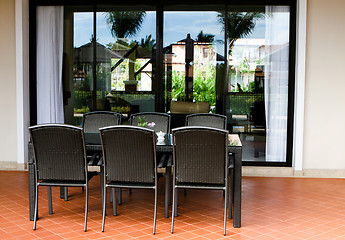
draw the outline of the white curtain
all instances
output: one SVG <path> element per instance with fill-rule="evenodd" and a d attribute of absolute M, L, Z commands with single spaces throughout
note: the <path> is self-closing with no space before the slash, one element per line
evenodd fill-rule
<path fill-rule="evenodd" d="M 265 101 L 266 131 L 266 161 L 282 162 L 286 162 L 287 128 L 288 102 L 288 85 L 289 53 L 289 12 L 290 10 L 288 6 L 266 6 L 266 28 L 265 61 L 265 85 L 264 89 Z"/>
<path fill-rule="evenodd" d="M 64 123 L 63 100 L 62 71 L 63 47 L 63 12 L 64 10 L 62 6 L 41 6 L 37 8 L 37 86 L 37 124 L 48 123 Z"/>

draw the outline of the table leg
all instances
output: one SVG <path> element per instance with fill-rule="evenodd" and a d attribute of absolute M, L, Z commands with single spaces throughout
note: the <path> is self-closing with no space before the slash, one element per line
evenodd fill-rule
<path fill-rule="evenodd" d="M 171 178 L 171 167 L 166 166 L 165 181 L 165 218 L 169 218 L 169 207 L 171 196 L 170 190 Z"/>
<path fill-rule="evenodd" d="M 237 150 L 239 151 L 234 152 L 234 156 L 235 160 L 234 165 L 234 215 L 233 224 L 235 228 L 240 228 L 241 226 L 241 203 L 242 183 L 242 149 Z"/>

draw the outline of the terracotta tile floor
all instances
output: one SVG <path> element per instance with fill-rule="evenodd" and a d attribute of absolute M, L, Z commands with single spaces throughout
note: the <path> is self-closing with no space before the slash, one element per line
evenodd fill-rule
<path fill-rule="evenodd" d="M 131 196 L 126 189 L 123 193 L 123 204 L 118 208 L 119 216 L 111 216 L 111 206 L 108 202 L 107 209 L 109 214 L 106 219 L 105 233 L 101 233 L 101 207 L 99 183 L 99 177 L 94 177 L 90 182 L 90 196 L 88 226 L 88 231 L 83 233 L 84 199 L 84 194 L 80 188 L 70 188 L 69 195 L 69 201 L 59 200 L 59 188 L 53 189 L 53 215 L 48 215 L 46 188 L 41 187 L 39 201 L 39 218 L 36 231 L 32 230 L 33 223 L 28 218 L 28 172 L 18 172 L 0 171 L 0 239 L 145 239 L 164 238 L 185 239 L 285 239 L 289 240 L 300 239 L 345 239 L 345 179 L 315 179 L 243 177 L 242 228 L 233 228 L 231 218 L 228 222 L 226 238 L 222 235 L 223 217 L 223 203 L 222 193 L 218 191 L 189 190 L 186 197 L 181 192 L 179 212 L 180 216 L 176 218 L 174 235 L 170 233 L 171 218 L 164 218 L 164 178 L 159 179 L 159 190 L 157 228 L 157 234 L 152 236 L 153 210 L 153 190 L 134 190 Z"/>

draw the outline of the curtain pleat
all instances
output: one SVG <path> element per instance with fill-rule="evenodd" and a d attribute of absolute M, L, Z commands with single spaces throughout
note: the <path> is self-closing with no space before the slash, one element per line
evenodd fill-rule
<path fill-rule="evenodd" d="M 62 71 L 63 57 L 63 14 L 64 10 L 63 6 L 39 6 L 37 9 L 37 84 L 37 124 L 48 123 L 64 123 L 63 98 Z"/>

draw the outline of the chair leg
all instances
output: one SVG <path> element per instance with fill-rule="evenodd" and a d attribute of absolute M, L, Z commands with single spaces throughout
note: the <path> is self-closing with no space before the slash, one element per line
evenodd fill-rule
<path fill-rule="evenodd" d="M 115 191 L 115 188 L 110 188 L 110 203 L 113 203 L 113 196 L 112 191 Z"/>
<path fill-rule="evenodd" d="M 88 208 L 88 185 L 86 185 L 85 190 L 86 197 L 85 202 L 85 219 L 84 228 L 84 232 L 88 231 L 87 230 L 87 224 Z"/>
<path fill-rule="evenodd" d="M 228 210 L 228 218 L 231 219 L 232 219 L 232 214 L 233 198 L 233 171 L 231 168 L 230 173 L 229 179 L 230 179 L 228 186 L 229 186 L 228 190 L 229 194 L 229 198 L 228 203 L 229 201 Z"/>
<path fill-rule="evenodd" d="M 116 196 L 116 190 L 115 188 L 111 188 L 111 194 L 113 201 L 113 216 L 117 216 L 117 211 Z"/>
<path fill-rule="evenodd" d="M 34 219 L 34 223 L 33 230 L 36 230 L 36 225 L 38 213 L 38 186 L 36 182 L 35 184 L 35 208 Z"/>
<path fill-rule="evenodd" d="M 52 197 L 51 186 L 48 186 L 47 189 L 48 196 L 48 200 L 49 214 L 53 214 L 52 203 Z"/>
<path fill-rule="evenodd" d="M 104 232 L 105 221 L 106 209 L 106 187 L 104 183 L 103 196 L 103 205 L 102 203 L 103 207 L 103 211 L 102 226 L 102 232 Z"/>
<path fill-rule="evenodd" d="M 227 206 L 228 200 L 227 202 L 228 194 L 228 183 L 226 183 L 225 195 L 224 204 L 224 237 L 226 234 L 226 228 L 227 212 Z"/>
<path fill-rule="evenodd" d="M 121 205 L 122 203 L 122 190 L 120 187 L 118 190 L 118 204 Z"/>
<path fill-rule="evenodd" d="M 177 200 L 176 203 L 178 207 L 180 205 L 179 196 L 180 195 L 178 190 L 177 189 L 176 196 Z"/>
<path fill-rule="evenodd" d="M 101 199 L 102 211 L 103 209 L 103 193 L 104 189 L 103 186 L 104 182 L 104 178 L 102 170 L 101 169 L 100 178 L 101 192 Z"/>
<path fill-rule="evenodd" d="M 174 214 L 176 218 L 178 215 L 179 198 L 179 190 L 177 189 L 172 190 L 177 192 L 175 194 L 175 197 L 172 198 L 175 198 L 175 203 L 172 204 L 175 204 L 175 209 Z"/>
<path fill-rule="evenodd" d="M 172 222 L 171 229 L 171 233 L 173 233 L 174 227 L 174 219 L 175 215 L 174 212 L 175 214 L 176 200 L 176 194 L 175 183 L 173 186 L 173 196 L 172 211 Z"/>
<path fill-rule="evenodd" d="M 156 228 L 157 211 L 157 186 L 155 186 L 155 199 L 154 214 L 154 223 L 153 230 L 153 234 L 155 234 Z"/>
<path fill-rule="evenodd" d="M 68 201 L 68 187 L 64 187 L 64 200 L 67 201 Z"/>

